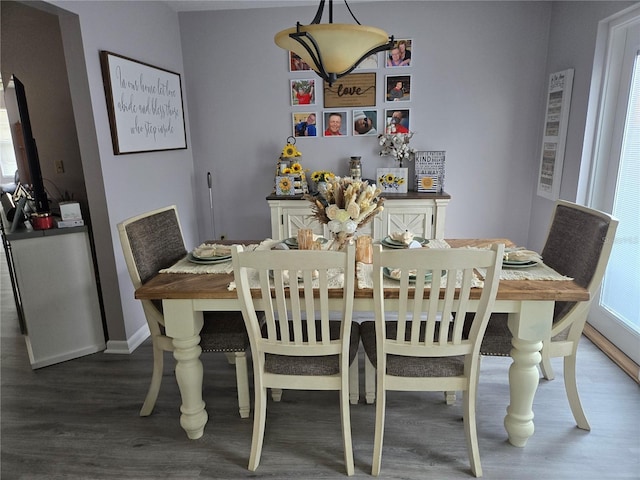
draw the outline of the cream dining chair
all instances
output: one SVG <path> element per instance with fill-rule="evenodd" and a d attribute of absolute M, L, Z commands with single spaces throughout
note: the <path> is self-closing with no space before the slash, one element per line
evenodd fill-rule
<path fill-rule="evenodd" d="M 590 298 L 593 299 L 601 285 L 612 248 L 618 221 L 609 214 L 559 199 L 555 205 L 546 241 L 541 254 L 544 263 L 563 275 L 572 277 L 576 283 L 589 290 Z M 570 407 L 578 427 L 585 430 L 591 430 L 578 394 L 576 374 L 577 349 L 587 318 L 591 301 L 584 302 L 556 302 L 554 309 L 553 324 L 549 338 L 543 341 L 540 366 L 543 376 L 550 381 L 554 376 L 550 358 L 564 357 L 564 383 Z M 512 345 L 512 335 L 507 327 L 507 314 L 493 314 L 490 319 L 481 348 L 481 354 L 487 356 L 510 356 Z"/>
<path fill-rule="evenodd" d="M 376 412 L 372 475 L 379 476 L 381 465 L 387 391 L 463 391 L 463 420 L 472 473 L 478 477 L 482 475 L 476 427 L 476 402 L 481 341 L 496 297 L 504 247 L 501 243 L 486 250 L 458 249 L 426 249 L 385 250 L 379 245 L 374 249 L 373 266 L 375 320 L 361 323 L 361 335 L 366 355 L 376 371 Z M 474 268 L 486 268 L 487 273 L 477 308 L 470 305 L 471 288 L 475 277 Z M 384 280 L 389 276 L 398 279 L 398 298 L 385 298 Z M 469 335 L 465 338 L 463 334 L 466 313 L 476 308 Z M 425 287 L 433 284 L 439 289 L 439 295 L 429 295 L 425 298 Z"/>
<path fill-rule="evenodd" d="M 176 206 L 172 205 L 129 218 L 118 224 L 119 235 L 126 263 L 134 288 L 138 288 L 158 273 L 161 269 L 169 267 L 187 254 L 179 221 Z M 239 410 L 241 418 L 247 418 L 250 413 L 250 402 L 246 353 L 249 343 L 241 312 L 204 312 L 204 325 L 200 334 L 200 346 L 203 352 L 224 352 L 231 363 L 235 363 Z M 151 415 L 160 390 L 163 373 L 164 352 L 174 350 L 171 338 L 165 335 L 161 301 L 141 300 L 143 309 L 151 335 L 154 361 L 151 383 L 140 413 L 141 417 Z"/>
<path fill-rule="evenodd" d="M 266 423 L 267 389 L 334 390 L 339 392 L 345 466 L 348 476 L 354 473 L 349 407 L 349 365 L 357 365 L 356 357 L 359 343 L 359 330 L 357 322 L 352 321 L 355 274 L 355 250 L 353 245 L 345 251 L 302 250 L 267 250 L 243 251 L 242 246 L 232 246 L 232 254 L 236 287 L 251 345 L 254 381 L 254 421 L 251 450 L 248 469 L 255 472 L 260 461 Z M 329 289 L 332 279 L 342 277 L 343 289 Z M 265 323 L 261 326 L 256 312 L 264 311 Z M 330 312 L 339 312 L 341 320 L 330 320 Z M 252 288 L 260 291 L 260 300 L 252 296 Z M 297 288 L 290 288 L 291 281 L 297 283 Z"/>

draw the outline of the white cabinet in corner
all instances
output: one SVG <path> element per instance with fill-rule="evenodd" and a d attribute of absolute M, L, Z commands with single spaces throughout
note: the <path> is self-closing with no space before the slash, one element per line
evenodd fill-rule
<path fill-rule="evenodd" d="M 426 238 L 444 238 L 445 211 L 450 199 L 450 195 L 445 193 L 435 194 L 409 192 L 405 194 L 386 194 L 383 212 L 375 217 L 373 221 L 363 227 L 359 232 L 370 235 L 375 239 L 383 238 L 391 232 L 408 230 L 416 235 Z M 271 234 L 273 239 L 283 239 L 295 236 L 300 228 L 311 228 L 315 233 L 320 234 L 328 238 L 329 234 L 326 225 L 319 223 L 313 216 L 310 202 L 299 197 L 286 197 L 271 195 L 266 198 L 270 208 L 271 218 Z"/>

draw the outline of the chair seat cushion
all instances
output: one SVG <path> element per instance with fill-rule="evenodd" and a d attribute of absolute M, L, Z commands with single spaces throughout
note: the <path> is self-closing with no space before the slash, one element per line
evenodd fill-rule
<path fill-rule="evenodd" d="M 225 312 L 219 311 L 213 312 L 204 312 L 204 324 L 200 334 L 201 338 L 200 345 L 203 352 L 233 352 L 246 351 L 249 344 L 249 340 L 243 318 L 242 313 L 238 311 L 231 311 Z"/>
<path fill-rule="evenodd" d="M 440 357 L 416 357 L 393 355 L 387 355 L 387 374 L 392 376 L 413 377 L 439 377 L 460 376 L 464 374 L 464 356 Z M 377 368 L 376 334 L 374 321 L 365 321 L 360 326 L 360 334 L 366 354 L 373 366 Z M 397 334 L 397 322 L 385 322 L 387 338 L 395 338 Z M 424 342 L 424 329 L 421 330 L 419 338 Z M 411 330 L 409 327 L 404 338 L 409 339 Z"/>
<path fill-rule="evenodd" d="M 290 356 L 270 354 L 265 354 L 265 372 L 284 375 L 305 375 L 312 376 L 317 375 L 322 376 L 338 374 L 340 372 L 338 355 L 312 356 Z M 353 362 L 356 356 L 360 339 L 359 330 L 359 324 L 356 322 L 351 322 L 351 329 L 349 351 L 349 365 Z M 329 321 L 330 339 L 337 339 L 340 337 L 341 321 Z M 266 337 L 266 326 L 263 326 L 263 337 Z M 316 326 L 319 327 L 319 321 Z M 291 322 L 289 327 L 292 328 Z"/>

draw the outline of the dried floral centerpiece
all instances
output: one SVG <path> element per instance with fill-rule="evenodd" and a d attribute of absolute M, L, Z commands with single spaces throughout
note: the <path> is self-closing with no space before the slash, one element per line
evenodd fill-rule
<path fill-rule="evenodd" d="M 313 204 L 312 210 L 315 217 L 319 222 L 327 225 L 333 236 L 333 241 L 330 247 L 337 250 L 342 250 L 349 244 L 357 230 L 371 221 L 377 214 L 383 210 L 384 198 L 380 197 L 381 190 L 375 184 L 369 185 L 367 181 L 359 181 L 344 177 L 335 177 L 327 182 L 327 191 L 323 197 L 309 196 L 304 197 Z"/>
<path fill-rule="evenodd" d="M 416 152 L 414 148 L 409 147 L 409 143 L 414 133 L 409 131 L 409 133 L 402 133 L 388 132 L 378 135 L 379 143 L 381 149 L 379 153 L 380 156 L 391 156 L 398 162 L 400 167 L 402 167 L 405 160 L 409 161 L 413 158 Z"/>

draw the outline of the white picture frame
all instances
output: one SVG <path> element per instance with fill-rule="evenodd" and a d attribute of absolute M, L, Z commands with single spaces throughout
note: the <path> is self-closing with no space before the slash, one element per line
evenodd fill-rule
<path fill-rule="evenodd" d="M 570 107 L 574 69 L 569 69 L 553 73 L 549 77 L 542 144 L 537 185 L 537 195 L 554 201 L 559 198 L 564 155 Z"/>
<path fill-rule="evenodd" d="M 181 78 L 179 74 L 125 57 L 108 51 L 100 51 L 100 57 L 114 153 L 116 155 L 167 150 L 187 149 L 187 145 L 181 84 Z"/>

